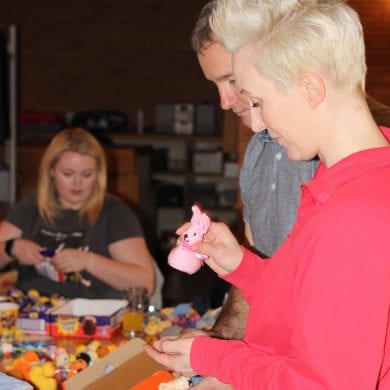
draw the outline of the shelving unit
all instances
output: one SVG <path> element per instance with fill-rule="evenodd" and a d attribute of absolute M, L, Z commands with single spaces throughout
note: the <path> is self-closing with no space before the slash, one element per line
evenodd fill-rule
<path fill-rule="evenodd" d="M 170 232 L 174 233 L 177 227 L 191 216 L 191 206 L 195 201 L 212 214 L 214 218 L 218 218 L 224 220 L 232 225 L 236 223 L 236 198 L 235 193 L 237 186 L 237 177 L 225 177 L 224 172 L 224 164 L 220 160 L 220 169 L 210 166 L 210 172 L 205 171 L 199 172 L 193 165 L 193 156 L 197 153 L 206 153 L 212 159 L 213 153 L 224 156 L 222 137 L 218 136 L 209 136 L 161 134 L 118 134 L 110 134 L 110 140 L 114 145 L 148 148 L 152 156 L 152 177 L 156 185 L 156 208 L 157 234 L 161 238 Z M 227 193 L 231 194 L 230 201 L 222 196 Z"/>
<path fill-rule="evenodd" d="M 18 61 L 17 50 L 17 28 L 14 24 L 8 27 L 6 47 L 4 51 L 7 56 L 5 68 L 6 75 L 1 74 L 2 80 L 7 85 L 2 85 L 3 90 L 8 91 L 1 97 L 2 101 L 1 104 L 8 108 L 8 113 L 3 111 L 1 136 L 4 137 L 3 142 L 6 152 L 0 162 L 0 184 L 2 189 L 0 192 L 0 213 L 2 214 L 16 201 L 16 180 L 17 162 L 16 158 L 17 142 L 17 70 Z M 7 116 L 9 120 L 4 120 Z M 3 105 L 6 100 L 7 104 Z"/>

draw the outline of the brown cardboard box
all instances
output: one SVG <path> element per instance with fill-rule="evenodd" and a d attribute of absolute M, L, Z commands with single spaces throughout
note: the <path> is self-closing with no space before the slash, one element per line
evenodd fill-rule
<path fill-rule="evenodd" d="M 149 357 L 144 351 L 143 346 L 146 343 L 142 339 L 136 338 L 129 341 L 91 366 L 64 382 L 63 386 L 64 390 L 106 390 L 110 389 L 121 390 L 128 390 L 130 386 L 134 385 L 158 371 L 166 369 Z"/>

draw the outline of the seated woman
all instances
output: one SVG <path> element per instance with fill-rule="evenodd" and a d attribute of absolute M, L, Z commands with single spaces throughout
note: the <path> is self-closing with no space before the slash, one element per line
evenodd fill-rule
<path fill-rule="evenodd" d="M 25 291 L 34 287 L 44 295 L 58 294 L 71 298 L 77 297 L 92 298 L 123 298 L 123 291 L 132 286 L 143 286 L 147 288 L 149 295 L 153 295 L 157 268 L 147 247 L 140 224 L 134 212 L 118 198 L 106 193 L 107 176 L 105 154 L 99 142 L 87 131 L 81 128 L 70 128 L 62 131 L 54 137 L 44 154 L 40 164 L 37 191 L 28 195 L 12 208 L 0 224 L 0 266 L 4 267 L 15 259 L 19 273 L 17 287 Z"/>

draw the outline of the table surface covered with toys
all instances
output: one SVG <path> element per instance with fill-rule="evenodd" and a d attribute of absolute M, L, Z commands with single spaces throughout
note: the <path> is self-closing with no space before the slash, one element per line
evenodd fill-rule
<path fill-rule="evenodd" d="M 142 376 L 137 379 L 138 383 L 133 383 L 135 378 L 130 367 L 115 384 L 115 389 L 147 389 L 172 388 L 158 383 L 168 382 L 174 378 L 174 373 L 167 372 L 162 367 L 155 373 L 157 363 L 153 362 L 136 343 L 130 345 L 134 340 L 129 340 L 122 335 L 122 321 L 127 302 L 120 300 L 92 300 L 80 299 L 68 300 L 55 296 L 51 297 L 43 296 L 36 290 L 31 290 L 24 293 L 20 290 L 10 289 L 6 295 L 0 297 L 2 301 L 14 302 L 20 306 L 13 341 L 1 340 L 0 381 L 0 389 L 30 389 L 47 390 L 87 388 L 89 386 L 78 386 L 75 377 L 84 372 L 84 383 L 95 383 L 91 388 L 98 389 L 95 375 L 103 375 L 117 369 L 130 355 L 142 352 L 145 362 L 141 363 L 140 369 L 134 368 Z M 218 310 L 207 310 L 193 303 L 184 303 L 173 307 L 166 307 L 156 311 L 151 306 L 145 314 L 143 328 L 141 333 L 142 343 L 153 341 L 161 336 L 180 333 L 184 328 L 211 329 L 218 314 Z M 102 361 L 108 361 L 101 374 L 96 371 Z M 182 387 L 174 388 L 188 388 L 190 385 L 186 379 Z M 145 365 L 150 365 L 150 369 L 140 373 L 145 369 Z M 93 378 L 87 379 L 89 370 Z M 2 324 L 1 330 L 8 324 Z"/>

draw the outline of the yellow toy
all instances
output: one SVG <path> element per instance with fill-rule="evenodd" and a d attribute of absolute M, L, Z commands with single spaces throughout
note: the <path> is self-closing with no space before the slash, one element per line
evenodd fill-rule
<path fill-rule="evenodd" d="M 57 390 L 57 383 L 56 379 L 52 377 L 54 373 L 54 364 L 51 370 L 51 368 L 47 366 L 44 369 L 44 367 L 40 365 L 36 365 L 31 368 L 29 374 L 31 383 L 36 386 L 38 390 Z M 52 375 L 48 376 L 44 373 L 51 373 Z"/>

